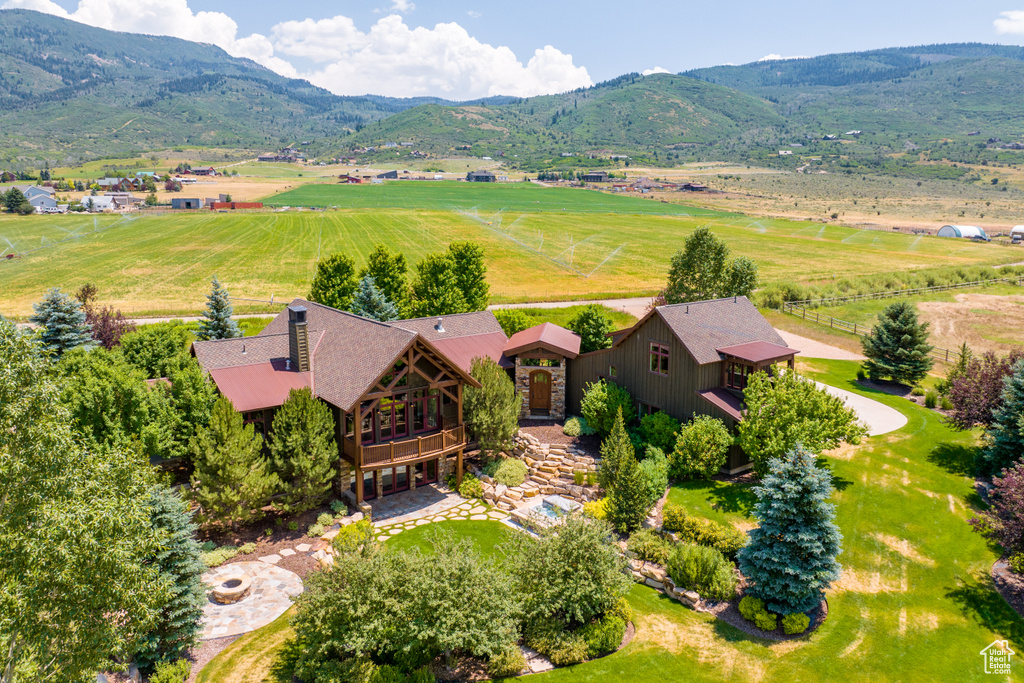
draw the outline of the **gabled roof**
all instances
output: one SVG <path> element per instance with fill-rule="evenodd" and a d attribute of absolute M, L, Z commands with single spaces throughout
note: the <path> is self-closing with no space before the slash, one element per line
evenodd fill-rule
<path fill-rule="evenodd" d="M 294 299 L 291 306 L 305 306 L 310 353 L 310 373 L 298 373 L 293 369 L 285 369 L 284 362 L 289 356 L 288 315 L 287 310 L 276 316 L 261 333 L 253 337 L 193 343 L 193 352 L 203 368 L 211 373 L 222 392 L 236 402 L 235 392 L 242 397 L 258 379 L 263 382 L 268 395 L 259 399 L 268 407 L 281 405 L 298 378 L 280 376 L 310 375 L 308 384 L 317 396 L 344 410 L 348 411 L 400 357 L 413 343 L 420 343 L 450 363 L 454 372 L 471 385 L 478 385 L 468 374 L 468 361 L 450 358 L 441 347 L 448 340 L 468 336 L 457 334 L 454 330 L 490 329 L 488 318 L 497 326 L 503 346 L 504 336 L 491 312 L 444 317 L 446 332 L 451 321 L 452 333 L 427 332 L 435 318 L 382 323 L 302 299 Z M 255 369 L 226 373 L 218 372 L 222 369 L 263 366 Z M 406 323 L 425 330 L 404 329 Z M 218 376 L 229 383 L 224 387 Z"/>
<path fill-rule="evenodd" d="M 617 347 L 644 325 L 652 315 L 660 316 L 676 337 L 687 349 L 699 366 L 721 361 L 720 348 L 758 341 L 768 342 L 785 348 L 785 342 L 751 302 L 744 296 L 723 299 L 666 305 L 655 308 L 637 323 L 628 334 L 623 335 L 614 342 Z"/>
<path fill-rule="evenodd" d="M 765 341 L 755 341 L 718 348 L 720 355 L 735 358 L 757 364 L 791 357 L 798 353 L 798 350 Z"/>
<path fill-rule="evenodd" d="M 549 322 L 538 325 L 518 332 L 509 339 L 504 349 L 504 354 L 509 357 L 530 349 L 540 348 L 570 358 L 576 358 L 579 354 L 581 340 L 578 335 L 569 330 Z"/>

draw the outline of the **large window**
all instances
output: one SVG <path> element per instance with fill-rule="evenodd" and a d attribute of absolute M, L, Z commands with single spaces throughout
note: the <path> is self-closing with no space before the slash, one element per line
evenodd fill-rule
<path fill-rule="evenodd" d="M 748 365 L 731 361 L 727 366 L 726 371 L 726 387 L 731 389 L 742 390 L 746 387 L 749 376 L 753 369 Z"/>
<path fill-rule="evenodd" d="M 669 361 L 669 345 L 658 342 L 650 342 L 650 355 L 649 368 L 652 373 L 663 375 L 668 375 Z"/>

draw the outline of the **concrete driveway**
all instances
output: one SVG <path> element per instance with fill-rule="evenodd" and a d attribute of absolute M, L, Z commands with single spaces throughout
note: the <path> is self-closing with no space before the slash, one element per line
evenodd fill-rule
<path fill-rule="evenodd" d="M 903 427 L 908 421 L 904 415 L 895 409 L 879 402 L 861 395 L 817 382 L 818 387 L 825 389 L 830 394 L 843 400 L 847 406 L 853 409 L 862 423 L 868 426 L 868 436 L 874 436 L 891 432 Z"/>

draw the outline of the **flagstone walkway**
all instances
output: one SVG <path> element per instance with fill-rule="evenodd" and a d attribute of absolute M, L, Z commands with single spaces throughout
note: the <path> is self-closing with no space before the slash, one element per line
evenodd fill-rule
<path fill-rule="evenodd" d="M 487 520 L 502 521 L 508 518 L 508 513 L 489 506 L 480 501 L 463 499 L 456 494 L 451 494 L 455 497 L 454 504 L 438 510 L 433 506 L 399 517 L 375 522 L 375 532 L 378 538 L 388 538 L 404 531 L 433 522 L 464 520 L 482 521 Z"/>
<path fill-rule="evenodd" d="M 212 587 L 231 574 L 243 573 L 250 577 L 253 588 L 247 597 L 235 603 L 224 605 L 216 603 L 208 596 L 204 607 L 203 630 L 200 640 L 205 640 L 243 634 L 269 624 L 287 610 L 292 604 L 293 598 L 303 592 L 302 579 L 295 573 L 262 561 L 250 561 L 225 564 L 215 568 L 203 575 L 203 582 Z"/>

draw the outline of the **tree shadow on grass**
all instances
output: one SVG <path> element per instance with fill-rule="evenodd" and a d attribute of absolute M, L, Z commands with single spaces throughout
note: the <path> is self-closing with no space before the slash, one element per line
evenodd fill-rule
<path fill-rule="evenodd" d="M 941 467 L 950 473 L 973 478 L 975 471 L 975 461 L 979 448 L 959 444 L 941 443 L 934 448 L 928 456 L 928 461 Z"/>
<path fill-rule="evenodd" d="M 303 650 L 299 643 L 297 638 L 291 636 L 276 654 L 275 660 L 269 672 L 272 677 L 268 681 L 268 683 L 292 683 L 295 678 L 295 669 Z"/>
<path fill-rule="evenodd" d="M 831 462 L 819 456 L 816 460 L 816 466 L 829 472 L 832 477 L 832 487 L 840 492 L 845 490 L 854 483 L 854 482 L 839 475 L 834 472 Z"/>
<path fill-rule="evenodd" d="M 1024 647 L 1024 620 L 1012 609 L 995 589 L 991 577 L 987 575 L 977 575 L 961 580 L 958 586 L 947 591 L 945 595 L 954 602 L 965 616 L 1003 638 L 1010 638 L 1017 647 Z"/>

